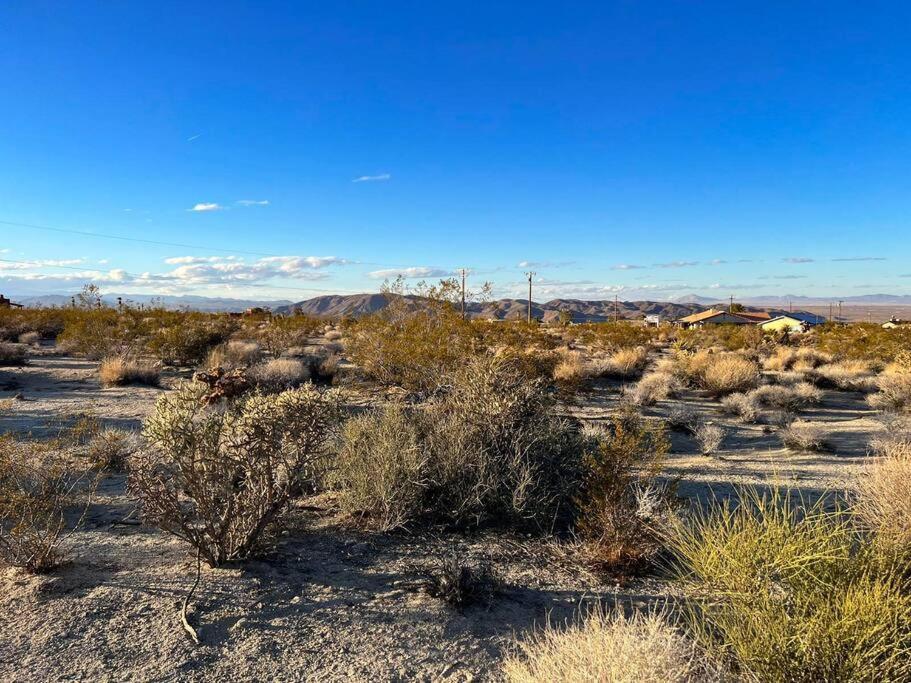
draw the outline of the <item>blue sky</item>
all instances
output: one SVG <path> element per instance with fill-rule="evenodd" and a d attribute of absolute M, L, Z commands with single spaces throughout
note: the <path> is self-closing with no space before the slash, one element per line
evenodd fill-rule
<path fill-rule="evenodd" d="M 911 8 L 905 3 L 535 3 L 232 3 L 61 3 L 12 0 L 0 6 L 0 222 L 0 287 L 10 292 L 69 291 L 92 279 L 109 292 L 187 293 L 301 299 L 327 292 L 376 291 L 384 276 L 397 272 L 434 278 L 465 266 L 502 296 L 523 294 L 523 270 L 534 269 L 540 282 L 535 298 L 667 298 L 689 292 L 741 297 L 792 293 L 821 296 L 911 292 L 911 192 L 911 43 L 907 39 Z M 149 244 L 26 227 L 21 224 L 187 245 Z"/>

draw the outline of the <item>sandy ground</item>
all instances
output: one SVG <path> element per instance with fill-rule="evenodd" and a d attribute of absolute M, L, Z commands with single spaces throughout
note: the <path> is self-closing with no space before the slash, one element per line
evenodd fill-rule
<path fill-rule="evenodd" d="M 233 569 L 204 570 L 190 619 L 198 626 L 202 643 L 195 647 L 179 628 L 179 605 L 194 579 L 195 560 L 185 544 L 154 529 L 115 523 L 130 517 L 136 504 L 125 494 L 125 476 L 111 475 L 102 482 L 83 529 L 71 536 L 72 563 L 50 576 L 32 576 L 0 569 L 0 681 L 98 680 L 105 681 L 326 680 L 494 680 L 515 637 L 547 622 L 571 620 L 588 602 L 603 601 L 628 608 L 659 604 L 671 598 L 669 587 L 656 578 L 640 578 L 618 585 L 557 561 L 545 541 L 505 534 L 447 535 L 369 534 L 347 528 L 324 499 L 316 499 L 295 512 L 295 526 L 271 555 Z M 718 413 L 716 404 L 693 392 L 645 411 L 652 417 L 665 416 L 675 403 L 683 402 L 730 429 L 721 453 L 712 457 L 701 456 L 692 437 L 675 433 L 666 476 L 680 478 L 679 493 L 704 500 L 729 495 L 737 485 L 784 483 L 809 496 L 847 486 L 863 464 L 869 439 L 882 428 L 859 394 L 826 391 L 822 403 L 802 416 L 825 425 L 836 445 L 834 453 L 801 455 L 784 450 L 777 435 L 758 425 L 743 425 Z M 88 413 L 118 427 L 137 428 L 163 388 L 100 388 L 95 362 L 57 356 L 46 348 L 23 369 L 0 369 L 0 432 L 48 434 Z M 501 579 L 501 588 L 489 602 L 454 611 L 420 589 L 421 578 L 449 552 L 469 561 L 489 561 Z M 605 385 L 579 397 L 566 411 L 594 424 L 604 419 L 618 399 L 617 387 Z M 165 374 L 164 387 L 184 373 Z"/>

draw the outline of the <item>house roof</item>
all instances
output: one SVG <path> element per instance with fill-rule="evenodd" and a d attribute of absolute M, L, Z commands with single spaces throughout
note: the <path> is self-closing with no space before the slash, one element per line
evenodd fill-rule
<path fill-rule="evenodd" d="M 826 320 L 820 316 L 816 316 L 812 314 L 804 313 L 788 313 L 786 314 L 781 314 L 759 323 L 761 325 L 767 322 L 771 322 L 781 320 L 791 320 L 795 322 L 810 324 L 820 324 Z"/>
<path fill-rule="evenodd" d="M 733 314 L 740 317 L 758 321 L 763 321 L 771 319 L 771 315 L 765 311 L 738 311 Z"/>
<path fill-rule="evenodd" d="M 726 312 L 714 309 L 710 309 L 705 311 L 700 312 L 689 315 L 678 320 L 678 322 L 687 323 L 687 324 L 700 322 L 724 313 Z"/>

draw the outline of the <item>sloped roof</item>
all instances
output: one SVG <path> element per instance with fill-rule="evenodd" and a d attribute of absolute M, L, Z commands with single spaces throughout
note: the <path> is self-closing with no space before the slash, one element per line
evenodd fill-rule
<path fill-rule="evenodd" d="M 692 314 L 688 316 L 679 319 L 678 322 L 687 323 L 687 324 L 700 322 L 726 313 L 725 311 L 713 309 L 710 309 L 702 312 Z"/>
<path fill-rule="evenodd" d="M 763 321 L 771 319 L 771 315 L 765 311 L 738 311 L 733 314 L 740 317 L 758 321 Z"/>
<path fill-rule="evenodd" d="M 803 312 L 790 312 L 786 313 L 781 313 L 772 318 L 768 321 L 783 319 L 789 319 L 809 324 L 820 324 L 825 322 L 825 318 L 814 314 Z"/>

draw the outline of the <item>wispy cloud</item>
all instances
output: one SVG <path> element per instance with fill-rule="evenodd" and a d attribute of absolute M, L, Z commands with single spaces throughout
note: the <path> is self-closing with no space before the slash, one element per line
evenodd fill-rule
<path fill-rule="evenodd" d="M 836 258 L 831 260 L 834 262 L 854 262 L 877 261 L 885 261 L 888 259 L 884 257 L 847 257 L 845 258 Z"/>
<path fill-rule="evenodd" d="M 714 259 L 710 261 L 709 260 L 709 265 L 720 265 L 728 263 L 726 260 L 722 259 Z"/>
<path fill-rule="evenodd" d="M 368 273 L 368 277 L 375 279 L 387 279 L 401 277 L 408 279 L 421 278 L 434 278 L 451 276 L 454 272 L 443 269 L 430 267 L 408 267 L 406 268 L 393 268 L 377 270 Z"/>
<path fill-rule="evenodd" d="M 575 264 L 575 261 L 562 261 L 558 262 L 550 261 L 535 261 L 523 260 L 518 263 L 516 267 L 523 268 L 556 268 L 567 267 Z"/>
<path fill-rule="evenodd" d="M 631 264 L 616 264 L 611 267 L 611 270 L 625 271 L 628 270 L 644 269 L 646 266 Z"/>
<path fill-rule="evenodd" d="M 367 182 L 378 182 L 387 181 L 391 179 L 391 174 L 387 173 L 383 173 L 376 175 L 364 175 L 353 179 L 352 182 L 356 183 Z"/>
<path fill-rule="evenodd" d="M 801 264 L 810 263 L 814 262 L 814 258 L 802 257 L 789 257 L 782 259 L 784 263 L 796 264 Z"/>
<path fill-rule="evenodd" d="M 186 141 L 188 142 L 192 142 L 200 138 L 202 134 L 195 134 L 189 137 L 188 137 Z"/>
<path fill-rule="evenodd" d="M 806 279 L 807 275 L 788 274 L 790 275 L 767 275 L 758 277 L 761 280 L 767 280 L 771 279 L 778 280 L 787 280 Z"/>
<path fill-rule="evenodd" d="M 197 203 L 190 209 L 187 211 L 198 212 L 208 212 L 221 210 L 225 207 L 223 207 L 217 203 Z"/>
<path fill-rule="evenodd" d="M 242 206 L 266 206 L 270 205 L 270 200 L 258 200 L 242 199 L 244 200 L 239 200 L 235 203 Z"/>
<path fill-rule="evenodd" d="M 653 265 L 662 268 L 673 268 L 690 267 L 699 265 L 699 261 L 672 261 L 674 262 L 662 263 L 658 263 Z"/>

